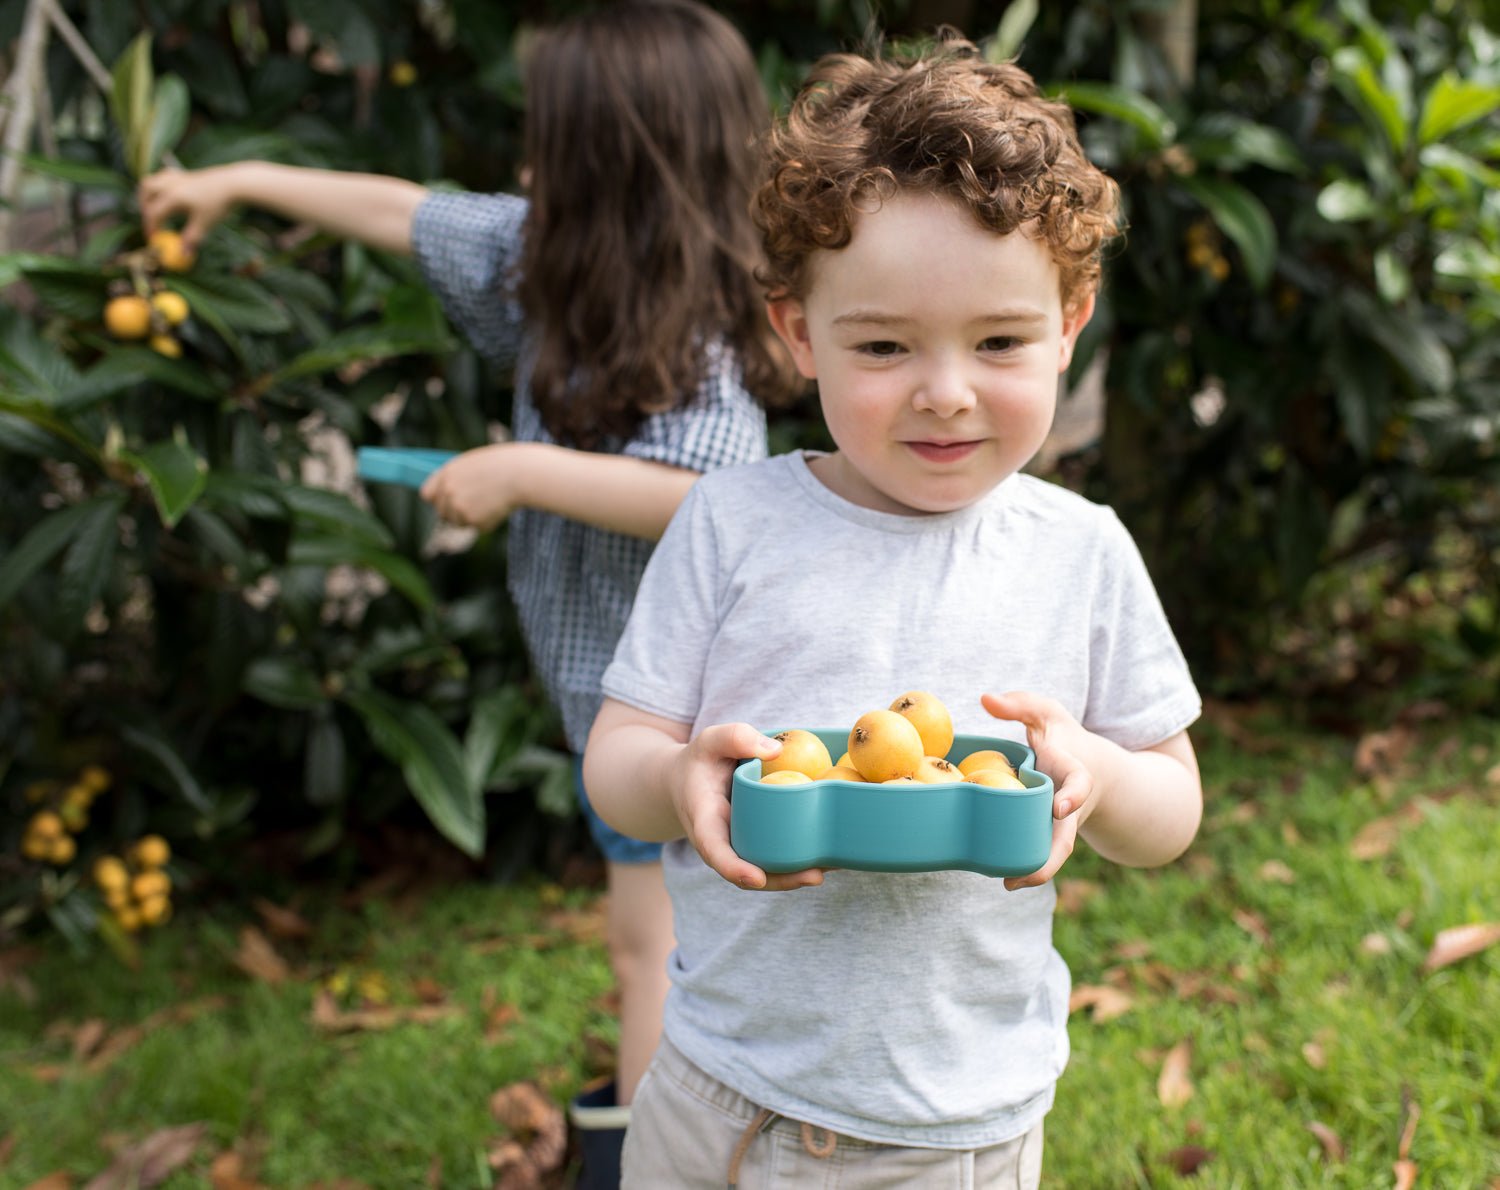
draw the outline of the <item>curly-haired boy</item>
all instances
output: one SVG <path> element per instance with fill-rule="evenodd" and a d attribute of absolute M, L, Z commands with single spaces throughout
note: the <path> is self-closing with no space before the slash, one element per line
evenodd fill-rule
<path fill-rule="evenodd" d="M 1116 231 L 1116 187 L 1084 158 L 1067 106 L 1042 98 L 1023 70 L 985 62 L 971 44 L 948 41 L 920 55 L 874 60 L 843 54 L 820 62 L 771 140 L 754 210 L 766 246 L 769 313 L 805 377 L 816 379 L 834 453 L 797 453 L 708 475 L 694 486 L 655 552 L 612 666 L 585 759 L 588 786 L 603 816 L 624 832 L 662 840 L 679 933 L 662 1044 L 639 1090 L 625 1153 L 625 1184 L 645 1187 L 786 1184 L 1035 1186 L 1040 1176 L 1042 1123 L 1067 1058 L 1068 969 L 1052 945 L 1053 877 L 1080 836 L 1107 859 L 1139 867 L 1169 862 L 1194 838 L 1203 792 L 1187 733 L 1201 703 L 1133 542 L 1111 511 L 1021 472 L 1048 434 L 1061 373 L 1094 306 L 1101 248 Z M 971 873 L 763 872 L 730 848 L 728 788 L 735 763 L 779 750 L 752 725 L 836 726 L 912 687 L 935 692 L 953 711 L 958 732 L 1025 735 L 1056 785 L 1052 855 L 1036 874 L 1003 882 Z"/>

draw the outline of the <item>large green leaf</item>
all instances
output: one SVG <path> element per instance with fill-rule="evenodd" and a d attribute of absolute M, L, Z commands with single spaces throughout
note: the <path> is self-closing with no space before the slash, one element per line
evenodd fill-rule
<path fill-rule="evenodd" d="M 112 568 L 119 536 L 118 515 L 124 503 L 123 494 L 116 494 L 92 503 L 86 516 L 81 519 L 63 558 L 51 612 L 55 626 L 63 639 L 70 639 L 76 633 L 89 609 L 100 594 Z"/>
<path fill-rule="evenodd" d="M 1464 80 L 1451 70 L 1441 75 L 1426 95 L 1418 129 L 1418 141 L 1424 145 L 1440 140 L 1457 130 L 1483 118 L 1500 107 L 1500 84 Z"/>
<path fill-rule="evenodd" d="M 1367 291 L 1349 288 L 1341 296 L 1355 332 L 1385 351 L 1406 373 L 1417 387 L 1427 395 L 1444 395 L 1451 389 L 1454 377 L 1453 356 L 1439 336 L 1417 316 L 1382 306 Z"/>
<path fill-rule="evenodd" d="M 396 542 L 388 527 L 369 512 L 357 506 L 346 496 L 338 492 L 295 484 L 286 484 L 280 490 L 281 497 L 292 510 L 299 522 L 329 530 L 353 542 L 390 550 Z"/>
<path fill-rule="evenodd" d="M 376 747 L 400 766 L 407 784 L 437 829 L 465 853 L 476 858 L 483 853 L 485 815 L 481 792 L 467 780 L 462 748 L 453 734 L 430 709 L 418 702 L 404 702 L 377 691 L 352 692 L 347 700 L 362 718 Z"/>
<path fill-rule="evenodd" d="M 1259 199 L 1246 188 L 1226 179 L 1197 175 L 1178 178 L 1178 183 L 1205 207 L 1219 227 L 1238 247 L 1247 273 L 1256 289 L 1265 289 L 1275 269 L 1278 246 L 1276 230 L 1269 213 Z"/>
<path fill-rule="evenodd" d="M 247 694 L 271 705 L 285 710 L 306 711 L 324 705 L 327 701 L 321 681 L 312 668 L 296 658 L 285 656 L 261 657 L 250 664 L 243 675 L 242 688 Z"/>
<path fill-rule="evenodd" d="M 0 339 L 0 377 L 13 396 L 24 398 L 48 408 L 56 407 L 80 381 L 80 373 L 70 360 L 56 345 L 41 338 L 32 324 L 18 320 L 6 328 Z"/>
<path fill-rule="evenodd" d="M 216 816 L 216 808 L 212 799 L 207 795 L 188 764 L 170 741 L 160 734 L 155 727 L 128 726 L 121 729 L 121 738 L 144 756 L 150 759 L 184 801 L 210 819 Z"/>
<path fill-rule="evenodd" d="M 1358 46 L 1344 46 L 1332 54 L 1333 77 L 1340 90 L 1373 128 L 1382 133 L 1398 153 L 1404 151 L 1408 138 L 1408 129 L 1399 98 L 1385 87 L 1368 55 Z"/>
<path fill-rule="evenodd" d="M 291 323 L 286 312 L 274 295 L 263 286 L 247 278 L 228 275 L 195 274 L 191 279 L 180 277 L 174 278 L 172 287 L 188 300 L 195 315 L 213 323 L 216 329 L 227 327 L 234 331 L 269 334 L 279 333 L 290 329 Z"/>
<path fill-rule="evenodd" d="M 108 190 L 121 195 L 129 194 L 132 189 L 129 180 L 114 170 L 92 164 L 32 154 L 24 154 L 19 157 L 27 172 L 52 177 L 83 188 Z"/>
<path fill-rule="evenodd" d="M 470 783 L 480 789 L 486 788 L 496 767 L 512 758 L 528 740 L 527 728 L 532 712 L 531 702 L 520 686 L 505 686 L 489 692 L 474 704 L 468 729 L 463 742 L 465 766 Z"/>
<path fill-rule="evenodd" d="M 151 491 L 163 523 L 167 528 L 172 529 L 205 490 L 208 465 L 179 431 L 172 440 L 155 443 L 139 452 L 121 452 L 119 458 L 132 466 L 145 478 Z"/>
<path fill-rule="evenodd" d="M 304 760 L 303 792 L 309 804 L 318 807 L 335 806 L 343 797 L 347 777 L 346 750 L 343 732 L 331 707 L 325 707 L 313 715 L 309 725 Z"/>
<path fill-rule="evenodd" d="M 126 164 L 138 179 L 146 173 L 146 152 L 149 146 L 151 110 L 154 87 L 154 74 L 151 59 L 151 33 L 143 32 L 133 40 L 114 65 L 110 98 L 111 110 L 124 142 Z"/>
<path fill-rule="evenodd" d="M 1009 62 L 1018 56 L 1025 38 L 1039 14 L 1039 0 L 1012 0 L 1005 9 L 994 34 L 985 47 L 985 56 L 988 61 L 995 63 Z"/>
<path fill-rule="evenodd" d="M 1200 117 L 1183 135 L 1183 143 L 1200 165 L 1235 171 L 1256 164 L 1296 175 L 1305 171 L 1305 165 L 1292 139 L 1278 129 L 1254 122 L 1234 112 L 1213 112 Z"/>
<path fill-rule="evenodd" d="M 76 539 L 84 525 L 107 508 L 113 516 L 121 506 L 118 494 L 109 494 L 81 504 L 70 506 L 49 514 L 33 526 L 15 547 L 0 560 L 0 608 L 10 601 L 27 581 L 55 556 Z"/>
<path fill-rule="evenodd" d="M 1175 139 L 1177 131 L 1175 123 L 1160 106 L 1143 94 L 1113 84 L 1097 82 L 1072 82 L 1050 86 L 1049 91 L 1063 98 L 1074 108 L 1118 119 L 1138 129 L 1150 148 L 1160 149 Z"/>
<path fill-rule="evenodd" d="M 342 332 L 287 362 L 273 375 L 273 380 L 280 382 L 334 370 L 352 362 L 413 354 L 441 354 L 451 349 L 455 342 L 450 337 L 425 334 L 406 334 L 387 326 L 353 328 Z"/>
<path fill-rule="evenodd" d="M 164 155 L 173 149 L 184 133 L 190 116 L 192 103 L 188 88 L 182 79 L 173 74 L 160 78 L 155 88 L 143 157 L 143 174 L 152 172 L 158 168 Z"/>
<path fill-rule="evenodd" d="M 1339 179 L 1330 183 L 1322 189 L 1316 200 L 1316 208 L 1320 215 L 1331 222 L 1358 222 L 1371 218 L 1379 212 L 1379 206 L 1366 185 L 1351 179 Z"/>

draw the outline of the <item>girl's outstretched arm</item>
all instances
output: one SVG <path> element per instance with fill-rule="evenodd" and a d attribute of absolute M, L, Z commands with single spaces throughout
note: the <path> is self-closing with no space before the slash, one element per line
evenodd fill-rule
<path fill-rule="evenodd" d="M 659 539 L 680 503 L 700 473 L 630 456 L 576 450 L 547 443 L 500 443 L 464 452 L 429 477 L 420 491 L 445 520 L 489 530 L 519 507 L 535 508 L 613 532 L 653 540 Z"/>
<path fill-rule="evenodd" d="M 186 215 L 183 237 L 188 250 L 196 252 L 205 234 L 236 205 L 254 205 L 295 222 L 308 222 L 337 237 L 357 240 L 377 249 L 404 255 L 411 255 L 411 227 L 416 210 L 428 193 L 427 188 L 408 180 L 381 175 L 295 167 L 259 161 L 246 161 L 191 171 L 166 169 L 141 180 L 139 198 L 144 225 L 148 234 L 173 215 Z"/>

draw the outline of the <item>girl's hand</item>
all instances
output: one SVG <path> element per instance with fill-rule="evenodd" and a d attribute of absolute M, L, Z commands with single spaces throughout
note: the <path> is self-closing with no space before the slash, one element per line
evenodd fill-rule
<path fill-rule="evenodd" d="M 734 769 L 745 758 L 773 759 L 781 750 L 781 743 L 767 737 L 745 722 L 710 726 L 684 746 L 674 760 L 669 779 L 672 802 L 687 837 L 707 865 L 732 884 L 747 890 L 777 891 L 821 885 L 823 869 L 771 874 L 740 858 L 730 845 L 730 802 L 728 794 Z"/>
<path fill-rule="evenodd" d="M 238 198 L 228 167 L 214 167 L 192 171 L 168 169 L 149 176 L 139 183 L 138 196 L 144 229 L 148 235 L 173 215 L 184 214 L 188 217 L 182 233 L 184 247 L 196 255 L 203 239 L 211 228 L 223 219 Z"/>
<path fill-rule="evenodd" d="M 506 452 L 513 450 L 515 444 L 500 443 L 463 452 L 429 476 L 420 489 L 420 496 L 431 504 L 444 521 L 488 531 L 505 520 L 520 502 L 518 492 L 514 490 L 514 470 L 507 466 Z"/>
<path fill-rule="evenodd" d="M 1007 890 L 1038 886 L 1052 878 L 1073 853 L 1080 824 L 1086 821 L 1097 803 L 1097 793 L 1092 776 L 1075 754 L 1087 733 L 1086 729 L 1054 699 L 1019 690 L 1002 695 L 984 694 L 980 702 L 996 718 L 1021 722 L 1026 726 L 1028 743 L 1036 754 L 1037 767 L 1052 777 L 1055 789 L 1053 807 L 1054 826 L 1051 851 L 1045 865 L 1030 875 L 1004 880 Z"/>

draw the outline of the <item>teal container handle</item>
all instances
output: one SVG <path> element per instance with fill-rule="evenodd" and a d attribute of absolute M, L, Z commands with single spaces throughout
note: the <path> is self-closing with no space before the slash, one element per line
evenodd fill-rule
<path fill-rule="evenodd" d="M 453 458 L 458 452 L 443 450 L 419 448 L 359 447 L 356 453 L 357 472 L 360 477 L 371 482 L 396 484 L 419 489 L 429 476 Z"/>
<path fill-rule="evenodd" d="M 822 867 L 891 872 L 965 870 L 998 877 L 1028 875 L 1044 865 L 1051 851 L 1053 781 L 1035 768 L 1035 753 L 1025 744 L 992 737 L 965 735 L 957 736 L 947 758 L 956 763 L 976 750 L 997 749 L 1011 761 L 1026 789 L 997 789 L 968 782 L 887 785 L 834 780 L 794 785 L 762 785 L 759 760 L 743 762 L 734 772 L 731 791 L 731 845 L 739 856 L 772 873 Z M 846 750 L 848 731 L 812 729 L 834 757 Z"/>

